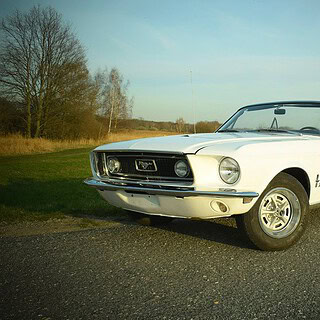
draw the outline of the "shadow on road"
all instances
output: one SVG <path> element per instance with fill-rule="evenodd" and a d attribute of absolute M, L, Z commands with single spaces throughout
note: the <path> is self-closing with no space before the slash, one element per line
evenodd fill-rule
<path fill-rule="evenodd" d="M 201 240 L 205 240 L 237 247 L 258 250 L 250 241 L 249 242 L 236 226 L 235 219 L 233 218 L 218 218 L 220 219 L 208 220 L 200 220 L 178 219 L 174 219 L 171 223 L 152 226 L 154 228 L 173 233 L 176 233 L 200 239 Z M 122 224 L 134 223 L 130 217 L 121 221 Z M 148 225 L 148 218 L 144 218 L 140 224 Z"/>

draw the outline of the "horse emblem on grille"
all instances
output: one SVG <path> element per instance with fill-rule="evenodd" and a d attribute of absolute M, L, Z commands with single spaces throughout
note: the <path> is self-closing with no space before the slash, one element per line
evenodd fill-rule
<path fill-rule="evenodd" d="M 149 172 L 155 172 L 157 171 L 157 167 L 155 161 L 156 160 L 152 160 L 144 159 L 143 160 L 137 159 L 135 162 L 136 170 L 140 171 Z"/>

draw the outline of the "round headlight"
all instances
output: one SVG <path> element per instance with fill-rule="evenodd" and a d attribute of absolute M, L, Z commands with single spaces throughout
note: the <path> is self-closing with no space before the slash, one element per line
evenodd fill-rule
<path fill-rule="evenodd" d="M 219 168 L 219 173 L 221 178 L 225 183 L 232 184 L 238 181 L 238 180 L 240 176 L 240 169 L 239 165 L 236 160 L 227 157 L 221 160 Z"/>
<path fill-rule="evenodd" d="M 174 170 L 177 176 L 181 178 L 186 177 L 189 173 L 189 168 L 186 162 L 182 160 L 180 160 L 175 163 Z"/>
<path fill-rule="evenodd" d="M 121 165 L 120 161 L 117 158 L 113 157 L 108 157 L 107 160 L 107 166 L 108 172 L 112 174 L 114 173 L 118 173 L 120 171 Z"/>

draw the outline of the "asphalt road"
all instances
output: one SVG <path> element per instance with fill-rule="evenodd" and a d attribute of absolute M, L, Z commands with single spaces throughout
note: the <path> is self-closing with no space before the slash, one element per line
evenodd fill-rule
<path fill-rule="evenodd" d="M 271 253 L 256 250 L 240 236 L 231 219 L 214 222 L 174 221 L 170 226 L 159 228 L 142 226 L 126 221 L 98 229 L 33 236 L 0 238 L 0 319 L 192 319 L 320 319 L 320 273 L 319 266 L 320 228 L 320 216 L 313 213 L 307 233 L 302 242 L 287 251 Z"/>

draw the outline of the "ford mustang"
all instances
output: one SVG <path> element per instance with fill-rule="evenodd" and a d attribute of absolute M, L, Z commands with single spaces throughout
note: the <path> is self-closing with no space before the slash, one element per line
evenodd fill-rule
<path fill-rule="evenodd" d="M 148 215 L 153 223 L 168 221 L 173 218 L 202 219 L 209 219 L 234 216 L 238 227 L 254 245 L 262 250 L 276 251 L 286 249 L 296 243 L 304 233 L 307 224 L 310 207 L 320 203 L 320 102 L 308 101 L 290 101 L 258 104 L 242 107 L 232 116 L 214 133 L 198 134 L 188 134 L 126 141 L 99 146 L 90 153 L 90 160 L 93 176 L 85 180 L 86 184 L 97 189 L 101 196 L 111 204 L 139 215 Z"/>

